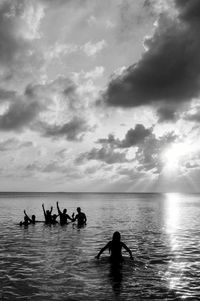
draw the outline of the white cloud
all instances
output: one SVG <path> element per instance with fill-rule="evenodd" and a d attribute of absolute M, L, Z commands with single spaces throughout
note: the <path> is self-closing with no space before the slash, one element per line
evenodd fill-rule
<path fill-rule="evenodd" d="M 94 56 L 104 48 L 105 48 L 107 44 L 105 40 L 102 40 L 96 43 L 93 43 L 90 41 L 83 45 L 82 48 L 86 55 L 90 57 L 90 56 Z"/>
<path fill-rule="evenodd" d="M 102 76 L 104 72 L 104 70 L 105 70 L 103 66 L 96 66 L 95 69 L 94 69 L 91 71 L 85 73 L 84 78 L 89 79 L 87 78 L 96 79 Z"/>
<path fill-rule="evenodd" d="M 35 5 L 29 4 L 31 5 L 26 5 L 26 6 L 22 15 L 21 17 L 25 22 L 26 24 L 27 25 L 22 28 L 24 38 L 31 40 L 37 39 L 41 37 L 41 33 L 39 31 L 40 26 L 41 22 L 45 15 L 44 8 L 43 6 L 37 3 Z M 28 4 L 30 2 L 29 0 Z"/>
<path fill-rule="evenodd" d="M 76 52 L 78 50 L 78 46 L 74 44 L 67 44 L 55 42 L 57 43 L 54 46 L 50 47 L 50 49 L 46 51 L 45 56 L 46 59 L 48 60 L 60 58 L 61 56 L 70 54 Z"/>

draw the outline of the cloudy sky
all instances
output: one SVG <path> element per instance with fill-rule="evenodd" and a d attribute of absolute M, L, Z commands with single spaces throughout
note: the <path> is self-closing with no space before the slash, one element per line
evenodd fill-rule
<path fill-rule="evenodd" d="M 30 0 L 0 0 L 0 184 L 0 191 L 40 191 L 159 192 L 178 191 L 196 192 L 200 191 L 200 47 L 200 0 Z"/>

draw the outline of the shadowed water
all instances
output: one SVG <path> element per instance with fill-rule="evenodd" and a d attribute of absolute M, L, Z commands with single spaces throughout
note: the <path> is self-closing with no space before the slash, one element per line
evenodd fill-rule
<path fill-rule="evenodd" d="M 0 194 L 0 224 L 1 228 L 0 237 L 0 300 L 42 300 L 64 300 L 68 301 L 79 300 L 200 300 L 200 289 L 199 285 L 200 271 L 200 195 L 163 194 L 48 194 L 44 195 L 34 194 Z M 76 211 L 76 207 L 80 206 L 87 216 L 88 222 L 86 227 L 78 229 L 75 224 L 47 226 L 42 223 L 21 227 L 16 224 L 23 219 L 23 212 L 25 208 L 30 215 L 35 214 L 38 220 L 44 220 L 41 206 L 43 201 L 47 210 L 52 205 L 56 208 L 56 201 L 58 201 L 61 208 L 67 207 L 69 215 Z M 109 252 L 105 251 L 99 260 L 94 258 L 100 249 L 109 241 L 116 230 L 120 231 L 122 239 L 132 251 L 135 258 L 134 262 L 128 258 L 128 254 L 124 253 L 125 260 L 121 266 L 112 266 L 108 261 Z"/>

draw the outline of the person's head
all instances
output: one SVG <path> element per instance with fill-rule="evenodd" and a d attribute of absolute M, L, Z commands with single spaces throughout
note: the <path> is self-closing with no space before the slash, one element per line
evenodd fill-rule
<path fill-rule="evenodd" d="M 77 207 L 77 212 L 80 213 L 81 212 L 81 208 L 79 207 Z"/>
<path fill-rule="evenodd" d="M 52 217 L 54 221 L 55 221 L 57 217 L 56 213 L 55 215 L 54 213 Z"/>
<path fill-rule="evenodd" d="M 67 208 L 63 209 L 63 214 L 66 214 L 67 213 L 67 209 L 65 209 Z"/>
<path fill-rule="evenodd" d="M 49 215 L 50 215 L 50 211 L 48 210 L 46 210 L 46 214 Z"/>
<path fill-rule="evenodd" d="M 121 240 L 121 236 L 119 232 L 117 231 L 113 233 L 113 235 L 112 240 L 115 241 L 120 241 Z"/>
<path fill-rule="evenodd" d="M 36 216 L 34 215 L 32 215 L 32 221 L 35 222 Z"/>

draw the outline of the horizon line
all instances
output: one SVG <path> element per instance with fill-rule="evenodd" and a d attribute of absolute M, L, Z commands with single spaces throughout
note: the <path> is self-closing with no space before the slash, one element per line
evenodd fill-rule
<path fill-rule="evenodd" d="M 167 191 L 153 192 L 155 191 L 144 192 L 138 191 L 140 192 L 135 192 L 119 191 L 121 192 L 114 191 L 106 192 L 98 191 L 94 192 L 90 191 L 0 191 L 0 194 L 10 194 L 14 193 L 19 194 L 23 194 L 27 193 L 32 194 L 170 194 L 168 193 L 175 194 L 199 194 L 200 192 L 195 192 L 175 191 L 171 191 L 165 192 Z"/>

